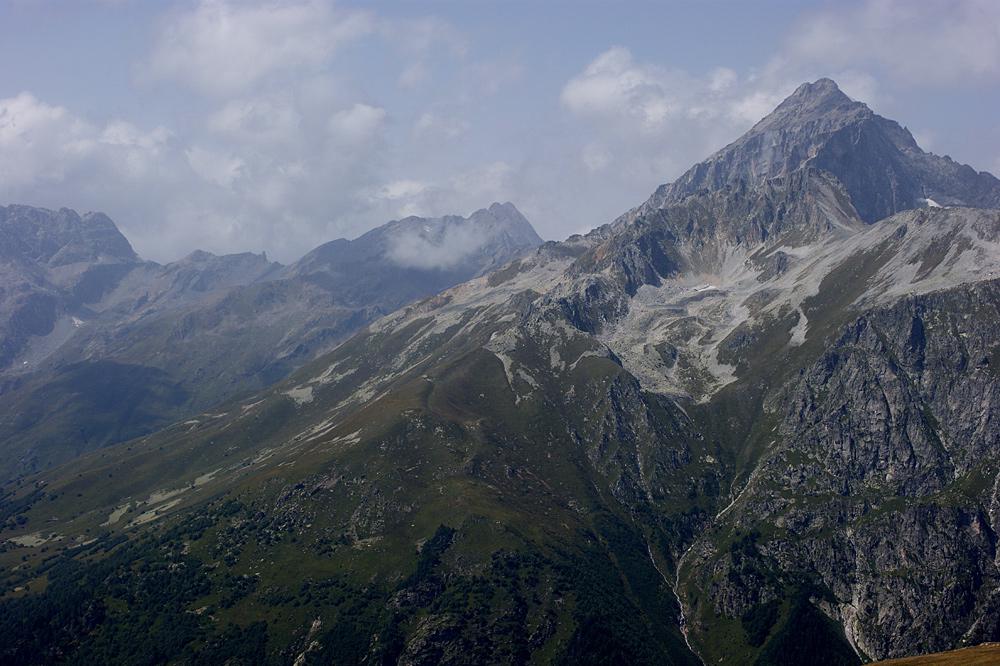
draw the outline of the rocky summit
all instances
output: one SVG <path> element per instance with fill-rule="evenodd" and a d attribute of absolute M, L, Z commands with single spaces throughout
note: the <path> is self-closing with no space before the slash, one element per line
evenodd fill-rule
<path fill-rule="evenodd" d="M 1 656 L 6 662 L 223 663 L 401 663 L 849 664 L 953 649 L 1000 639 L 1000 425 L 995 407 L 1000 399 L 1000 180 L 920 149 L 908 131 L 822 80 L 802 86 L 746 134 L 605 227 L 510 258 L 508 250 L 538 241 L 513 207 L 496 205 L 472 216 L 474 232 L 454 228 L 455 219 L 392 223 L 409 229 L 402 245 L 378 231 L 353 242 L 324 245 L 274 279 L 241 287 L 219 301 L 298 281 L 329 289 L 373 252 L 394 262 L 393 276 L 470 265 L 464 277 L 424 300 L 402 291 L 357 334 L 341 339 L 273 385 L 245 392 L 145 436 L 85 454 L 71 464 L 16 479 L 3 486 Z M 344 288 L 351 308 L 373 300 L 365 287 Z M 505 230 L 497 250 L 478 240 L 499 225 Z M 421 243 L 462 249 L 441 255 Z"/>

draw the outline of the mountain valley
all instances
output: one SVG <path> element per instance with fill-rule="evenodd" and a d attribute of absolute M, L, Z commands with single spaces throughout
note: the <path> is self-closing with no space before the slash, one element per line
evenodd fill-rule
<path fill-rule="evenodd" d="M 493 205 L 465 221 L 487 226 L 492 244 L 466 243 L 461 218 L 394 222 L 352 242 L 333 241 L 286 268 L 258 256 L 195 256 L 166 267 L 144 263 L 97 219 L 85 274 L 119 275 L 106 287 L 56 269 L 73 262 L 10 260 L 31 299 L 52 299 L 46 308 L 4 293 L 0 303 L 19 303 L 5 325 L 4 414 L 24 414 L 52 394 L 82 358 L 97 383 L 109 381 L 109 363 L 142 382 L 144 414 L 133 431 L 104 430 L 97 445 L 47 453 L 26 466 L 28 443 L 3 433 L 6 470 L 23 472 L 2 488 L 0 660 L 9 663 L 399 663 L 855 664 L 1000 640 L 1000 420 L 1000 180 L 920 149 L 909 132 L 823 80 L 802 86 L 749 132 L 606 226 L 544 244 L 511 204 Z M 392 242 L 394 224 L 473 248 L 465 261 L 446 264 L 412 238 Z M 65 403 L 51 403 L 68 417 L 52 437 L 62 440 L 80 420 Z M 132 364 L 156 370 L 135 376 Z"/>

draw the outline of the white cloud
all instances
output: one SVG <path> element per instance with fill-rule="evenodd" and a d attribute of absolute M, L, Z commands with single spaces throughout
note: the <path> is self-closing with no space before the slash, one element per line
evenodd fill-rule
<path fill-rule="evenodd" d="M 365 143 L 373 138 L 383 126 L 387 115 L 385 109 L 361 103 L 357 103 L 349 108 L 338 111 L 331 116 L 328 126 L 331 133 L 340 143 L 350 145 L 357 145 Z"/>
<path fill-rule="evenodd" d="M 194 172 L 202 179 L 223 188 L 230 188 L 233 184 L 242 174 L 246 166 L 242 160 L 233 155 L 218 152 L 198 146 L 194 146 L 185 151 L 188 162 Z"/>
<path fill-rule="evenodd" d="M 386 184 L 378 188 L 372 195 L 375 200 L 395 201 L 412 198 L 420 195 L 428 189 L 428 184 L 419 181 L 407 179 L 401 179 Z"/>
<path fill-rule="evenodd" d="M 118 120 L 108 124 L 101 133 L 100 141 L 107 145 L 138 149 L 154 153 L 158 153 L 169 137 L 169 133 L 164 127 L 159 127 L 148 133 L 143 132 L 134 125 L 126 121 Z"/>
<path fill-rule="evenodd" d="M 834 68 L 879 67 L 893 77 L 910 85 L 944 86 L 961 85 L 975 79 L 993 81 L 1000 79 L 1000 4 L 994 0 L 920 0 L 869 0 L 853 7 L 838 5 L 833 9 L 809 15 L 791 32 L 784 56 L 789 61 L 818 63 Z"/>
<path fill-rule="evenodd" d="M 302 121 L 301 114 L 289 100 L 274 96 L 232 100 L 210 115 L 207 121 L 207 127 L 212 131 L 243 143 L 247 142 L 271 144 L 285 142 L 298 131 Z"/>
<path fill-rule="evenodd" d="M 181 138 L 161 127 L 146 130 L 122 119 L 99 124 L 27 93 L 0 100 L 0 201 L 104 211 L 111 215 L 142 254 L 156 260 L 172 260 L 197 248 L 218 252 L 265 249 L 285 261 L 293 260 L 319 243 L 388 219 L 382 206 L 361 206 L 356 194 L 382 181 L 384 149 L 378 139 L 386 111 L 370 105 L 354 103 L 331 115 L 325 104 L 298 106 L 280 103 L 271 98 L 244 100 L 226 104 L 206 119 L 203 131 L 196 129 Z"/>
<path fill-rule="evenodd" d="M 734 70 L 724 67 L 717 67 L 709 74 L 708 88 L 714 92 L 723 92 L 733 87 L 738 81 L 738 75 Z"/>
<path fill-rule="evenodd" d="M 428 217 L 433 217 L 475 210 L 496 201 L 504 201 L 512 199 L 514 168 L 502 160 L 458 170 L 457 175 L 443 178 L 435 182 L 426 179 L 400 178 L 368 190 L 362 197 L 375 210 L 382 211 L 385 219 L 412 215 Z"/>
<path fill-rule="evenodd" d="M 414 124 L 414 133 L 419 137 L 455 139 L 466 133 L 471 125 L 463 119 L 452 116 L 444 116 L 429 111 L 421 114 Z"/>
<path fill-rule="evenodd" d="M 136 179 L 145 177 L 164 153 L 171 135 L 169 131 L 162 127 L 157 127 L 147 133 L 127 121 L 117 120 L 107 124 L 101 132 L 97 143 L 100 148 L 112 153 L 119 173 L 127 178 Z"/>
<path fill-rule="evenodd" d="M 749 91 L 745 94 L 733 100 L 729 110 L 730 117 L 740 120 L 748 126 L 762 118 L 775 108 L 786 96 L 784 92 L 775 92 L 769 89 Z"/>
<path fill-rule="evenodd" d="M 62 183 L 73 177 L 81 178 L 103 188 L 123 178 L 133 179 L 145 176 L 165 149 L 171 134 L 164 128 L 158 127 L 146 132 L 125 121 L 114 120 L 102 127 L 88 122 L 63 107 L 47 104 L 26 91 L 14 97 L 0 100 L 0 186 L 7 192 L 24 192 L 40 181 L 55 184 Z"/>
<path fill-rule="evenodd" d="M 372 17 L 366 12 L 334 10 L 329 3 L 316 0 L 305 1 L 236 3 L 223 0 L 201 0 L 193 9 L 173 15 L 160 32 L 144 71 L 155 77 L 176 80 L 208 95 L 232 95 L 246 90 L 270 75 L 284 70 L 320 67 L 327 63 L 335 51 L 344 44 L 370 33 L 374 29 Z"/>
<path fill-rule="evenodd" d="M 42 103 L 29 93 L 21 93 L 15 97 L 0 100 L 0 180 L 6 188 L 15 188 L 41 178 L 61 181 L 70 163 L 91 150 L 98 138 L 94 131 L 72 116 L 63 108 Z"/>
<path fill-rule="evenodd" d="M 696 122 L 724 125 L 728 122 L 744 124 L 751 118 L 756 121 L 764 113 L 759 113 L 766 104 L 768 112 L 781 97 L 769 82 L 759 81 L 752 85 L 749 80 L 741 80 L 734 70 L 723 67 L 714 68 L 701 78 L 684 71 L 636 61 L 629 50 L 623 47 L 613 47 L 599 55 L 564 86 L 561 95 L 562 104 L 574 114 L 614 126 L 626 133 L 652 135 L 661 135 Z"/>
<path fill-rule="evenodd" d="M 388 256 L 396 264 L 404 267 L 424 269 L 446 269 L 455 267 L 485 245 L 489 238 L 483 231 L 469 227 L 453 227 L 447 226 L 440 233 L 434 234 L 413 230 L 398 234 L 392 238 L 388 250 Z"/>
<path fill-rule="evenodd" d="M 407 19 L 380 20 L 378 24 L 379 32 L 386 43 L 394 47 L 404 58 L 406 63 L 397 78 L 397 84 L 404 89 L 415 90 L 427 84 L 432 78 L 432 69 L 431 61 L 441 53 L 451 58 L 461 60 L 466 56 L 469 46 L 465 35 L 449 22 L 436 17 L 419 17 Z"/>
<path fill-rule="evenodd" d="M 488 202 L 504 201 L 510 199 L 505 194 L 515 170 L 511 165 L 504 161 L 495 161 L 490 163 L 462 170 L 455 176 L 448 181 L 447 189 L 461 193 L 470 200 L 469 204 L 458 206 L 450 210 L 467 210 L 470 206 L 478 208 Z"/>
<path fill-rule="evenodd" d="M 645 129 L 655 130 L 678 108 L 673 99 L 668 73 L 657 67 L 639 65 L 635 63 L 629 50 L 623 47 L 615 47 L 601 54 L 585 68 L 583 72 L 569 81 L 563 89 L 561 99 L 564 105 L 575 113 L 597 117 L 616 117 Z"/>
<path fill-rule="evenodd" d="M 399 85 L 408 89 L 416 89 L 430 78 L 429 67 L 423 62 L 415 61 L 407 64 L 399 75 L 398 80 Z"/>
<path fill-rule="evenodd" d="M 590 172 L 598 172 L 604 170 L 612 161 L 612 155 L 608 150 L 599 144 L 592 143 L 585 146 L 581 153 L 581 158 L 583 163 Z"/>

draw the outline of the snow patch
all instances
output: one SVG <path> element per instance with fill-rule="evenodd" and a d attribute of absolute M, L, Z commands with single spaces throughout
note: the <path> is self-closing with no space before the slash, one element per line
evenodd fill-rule
<path fill-rule="evenodd" d="M 336 383 L 356 372 L 357 368 L 351 368 L 341 372 L 334 372 L 338 367 L 344 363 L 343 359 L 333 363 L 329 366 L 319 375 L 309 382 L 324 385 L 331 383 Z"/>
<path fill-rule="evenodd" d="M 21 546 L 32 547 L 36 547 L 52 541 L 62 540 L 64 537 L 61 535 L 53 533 L 47 536 L 43 536 L 41 532 L 36 532 L 29 534 L 10 538 L 7 540 Z"/>
<path fill-rule="evenodd" d="M 179 504 L 182 498 L 176 498 L 161 505 L 145 511 L 128 524 L 127 527 L 134 527 L 151 522 L 162 516 L 165 512 Z"/>
<path fill-rule="evenodd" d="M 314 398 L 313 393 L 313 387 L 308 385 L 294 388 L 283 392 L 283 394 L 293 399 L 297 405 L 307 404 L 312 402 Z"/>
<path fill-rule="evenodd" d="M 199 476 L 195 479 L 193 484 L 196 488 L 204 485 L 208 483 L 214 479 L 217 474 L 221 471 L 221 468 L 215 470 Z"/>
<path fill-rule="evenodd" d="M 334 438 L 330 440 L 330 443 L 351 444 L 357 444 L 361 438 L 362 428 L 349 434 Z"/>
<path fill-rule="evenodd" d="M 102 526 L 110 526 L 119 522 L 119 521 L 131 507 L 133 503 L 129 502 L 115 508 L 109 515 L 106 521 L 100 524 Z"/>
<path fill-rule="evenodd" d="M 791 331 L 791 337 L 789 341 L 789 345 L 794 346 L 801 346 L 805 341 L 808 329 L 808 320 L 803 310 L 799 307 L 798 311 L 799 315 L 798 321 Z"/>
<path fill-rule="evenodd" d="M 177 489 L 160 490 L 154 491 L 144 503 L 151 505 L 160 503 L 182 494 L 187 491 L 187 488 L 175 488 Z"/>

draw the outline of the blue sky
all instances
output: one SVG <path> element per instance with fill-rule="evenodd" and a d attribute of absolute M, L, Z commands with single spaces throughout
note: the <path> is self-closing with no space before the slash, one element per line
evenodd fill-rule
<path fill-rule="evenodd" d="M 466 214 L 495 200 L 515 202 L 546 238 L 558 239 L 608 221 L 747 129 L 802 81 L 830 75 L 851 95 L 910 128 L 924 148 L 994 172 L 1000 170 L 1000 2 L 869 0 L 850 2 L 374 2 L 187 0 L 177 2 L 8 0 L 0 8 L 0 202 L 107 211 L 143 255 L 164 262 L 199 248 L 219 252 L 264 250 L 284 262 L 333 237 L 352 236 L 402 215 Z"/>

